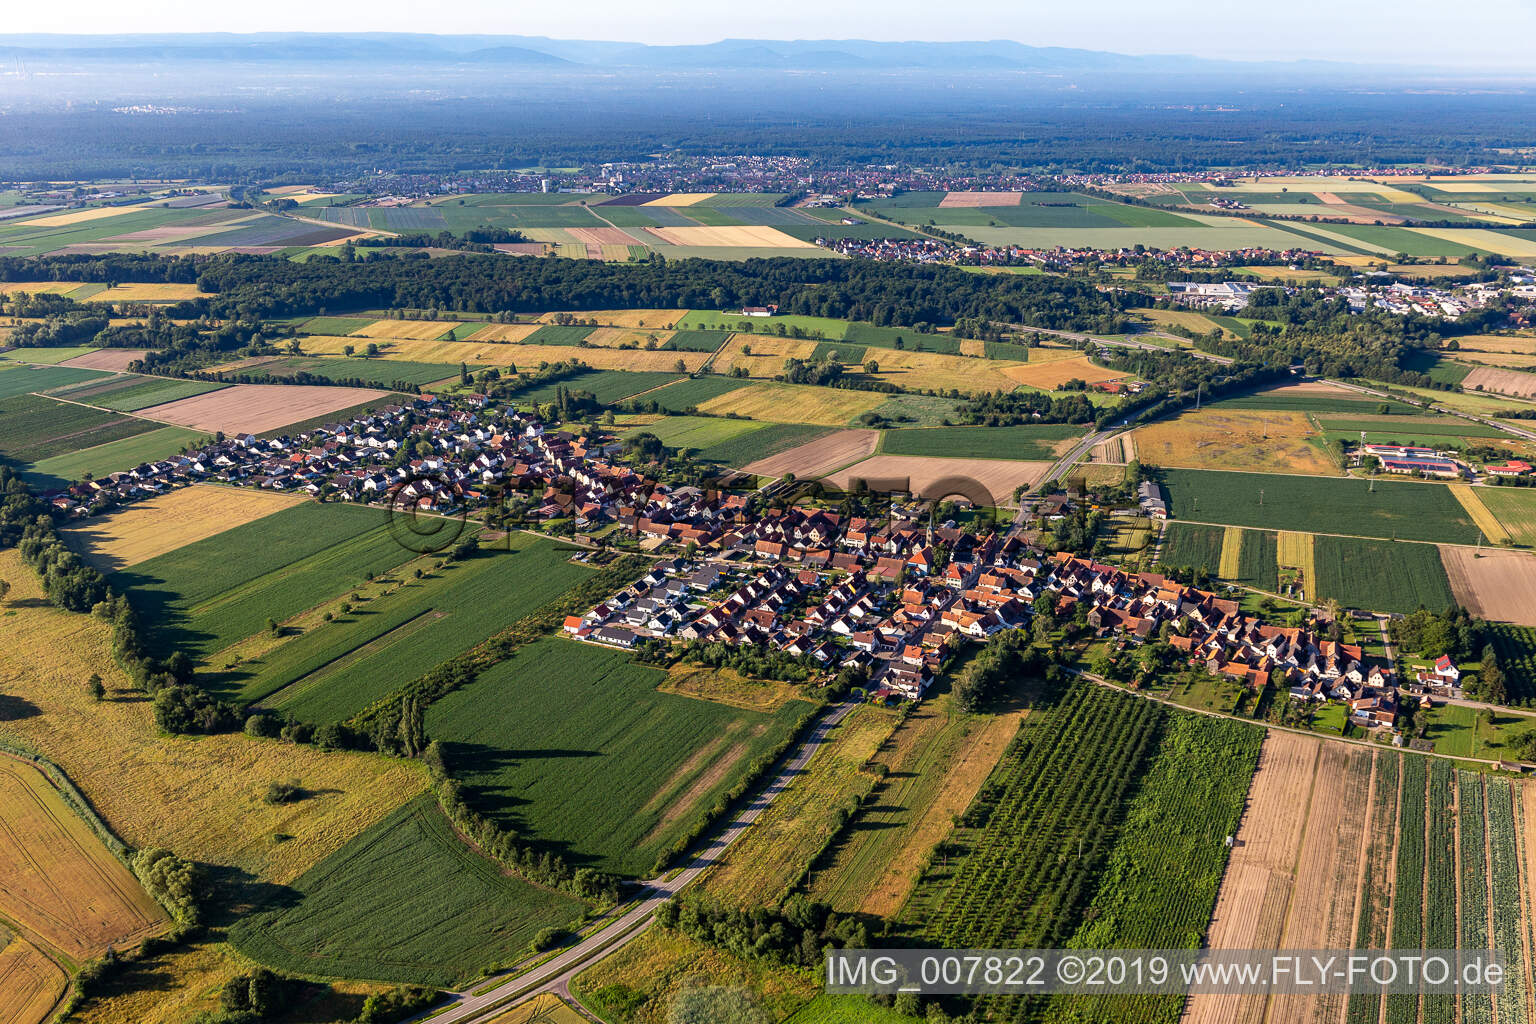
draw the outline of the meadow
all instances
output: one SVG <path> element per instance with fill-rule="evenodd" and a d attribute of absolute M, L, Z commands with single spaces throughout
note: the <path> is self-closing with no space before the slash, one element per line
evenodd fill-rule
<path fill-rule="evenodd" d="M 427 735 L 443 744 L 445 762 L 473 806 L 560 854 L 569 862 L 638 877 L 649 876 L 659 855 L 670 849 L 747 771 L 750 765 L 788 737 L 812 705 L 794 700 L 771 715 L 656 691 L 665 674 L 634 662 L 625 653 L 555 637 L 526 646 L 467 686 L 435 702 L 427 714 Z"/>
<path fill-rule="evenodd" d="M 586 576 L 589 570 L 568 561 L 566 552 L 550 542 L 518 534 L 509 539 L 507 546 L 426 572 L 422 580 L 402 580 L 397 587 L 285 642 L 258 657 L 219 673 L 212 681 L 221 692 L 239 691 L 237 697 L 317 724 L 343 720 L 405 685 L 451 657 L 469 649 L 547 603 Z"/>
<path fill-rule="evenodd" d="M 1022 425 L 1005 427 L 975 427 L 967 426 L 896 429 L 883 431 L 878 450 L 880 454 L 1038 461 L 1054 459 L 1067 447 L 1066 443 L 1083 436 L 1082 428 L 1070 425 Z"/>
<path fill-rule="evenodd" d="M 363 978 L 447 988 L 468 984 L 484 966 L 519 960 L 541 928 L 571 926 L 585 910 L 580 901 L 507 875 L 460 839 L 430 793 L 408 802 L 273 895 L 268 905 L 242 917 L 230 930 L 230 940 L 239 951 L 279 970 L 306 975 Z"/>
<path fill-rule="evenodd" d="M 257 521 L 234 527 L 211 538 L 182 546 L 117 574 L 113 581 L 124 590 L 150 629 L 151 645 L 158 650 L 181 649 L 202 658 L 263 629 L 269 617 L 280 622 L 362 583 L 366 575 L 382 573 L 415 556 L 392 539 L 384 512 L 346 504 L 303 502 Z"/>
<path fill-rule="evenodd" d="M 1345 534 L 1381 538 L 1453 543 L 1475 543 L 1479 532 L 1467 513 L 1445 485 L 1381 480 L 1334 479 L 1195 470 L 1165 469 L 1160 474 L 1169 494 L 1171 515 L 1179 518 L 1279 530 Z"/>
<path fill-rule="evenodd" d="M 1455 601 L 1438 549 L 1432 544 L 1396 543 L 1319 535 L 1314 540 L 1314 563 L 1317 576 L 1312 588 L 1314 600 L 1339 600 L 1343 606 L 1385 612 L 1409 613 L 1422 606 L 1438 613 L 1453 605 Z"/>

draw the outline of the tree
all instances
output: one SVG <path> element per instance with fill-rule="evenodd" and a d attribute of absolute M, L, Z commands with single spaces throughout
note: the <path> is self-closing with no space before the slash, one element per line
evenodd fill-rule
<path fill-rule="evenodd" d="M 0 580 L 0 604 L 4 603 L 11 588 L 9 581 L 4 580 Z"/>
<path fill-rule="evenodd" d="M 687 369 L 684 360 L 678 359 L 674 365 L 674 371 L 678 373 L 686 373 Z"/>
<path fill-rule="evenodd" d="M 343 353 L 345 357 L 352 357 L 355 351 L 355 346 L 348 344 L 343 347 Z"/>
<path fill-rule="evenodd" d="M 105 687 L 101 676 L 94 672 L 89 678 L 87 684 L 87 689 L 95 701 L 102 701 L 105 695 Z"/>
<path fill-rule="evenodd" d="M 880 369 L 879 363 L 875 359 L 871 358 L 864 363 L 864 369 L 867 374 L 872 375 L 878 374 Z"/>

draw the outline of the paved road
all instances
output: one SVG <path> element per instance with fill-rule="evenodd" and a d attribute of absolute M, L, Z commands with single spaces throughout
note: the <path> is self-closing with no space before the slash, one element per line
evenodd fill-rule
<path fill-rule="evenodd" d="M 717 832 L 684 869 L 673 876 L 653 879 L 643 884 L 641 894 L 621 909 L 619 917 L 605 928 L 543 964 L 478 995 L 470 991 L 453 994 L 447 1009 L 430 1014 L 432 1024 L 452 1024 L 476 1020 L 521 1002 L 550 991 L 569 996 L 568 982 L 600 956 L 612 953 L 644 932 L 659 905 L 693 882 L 718 861 L 723 851 L 736 841 L 796 778 L 835 727 L 858 705 L 847 702 L 830 708 L 778 773 L 724 829 Z M 479 990 L 491 982 L 483 981 L 473 987 Z"/>

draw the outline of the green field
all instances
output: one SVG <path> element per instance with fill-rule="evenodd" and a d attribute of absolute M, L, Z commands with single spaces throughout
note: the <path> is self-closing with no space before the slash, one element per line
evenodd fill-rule
<path fill-rule="evenodd" d="M 653 424 L 626 429 L 623 435 L 627 437 L 646 432 L 655 435 L 668 447 L 696 451 L 729 441 L 735 438 L 763 429 L 763 425 L 755 421 L 708 417 L 686 416 L 668 416 Z"/>
<path fill-rule="evenodd" d="M 80 346 L 70 347 L 26 347 L 0 352 L 0 360 L 38 364 L 55 364 L 97 351 L 96 347 Z"/>
<path fill-rule="evenodd" d="M 88 380 L 110 376 L 108 372 L 78 368 L 58 366 L 37 367 L 21 365 L 2 365 L 0 369 L 0 400 L 31 392 L 40 392 Z"/>
<path fill-rule="evenodd" d="M 469 984 L 484 966 L 522 959 L 535 935 L 545 927 L 565 928 L 575 923 L 585 909 L 578 900 L 511 877 L 462 842 L 429 793 L 415 798 L 278 891 L 254 913 L 243 916 L 230 931 L 230 941 L 244 954 L 280 970 L 303 975 L 357 978 L 449 988 Z"/>
<path fill-rule="evenodd" d="M 1504 623 L 1490 623 L 1488 627 L 1491 642 L 1505 676 L 1509 702 L 1512 706 L 1529 707 L 1536 705 L 1536 629 Z"/>
<path fill-rule="evenodd" d="M 546 325 L 540 327 L 523 340 L 521 344 L 556 346 L 578 346 L 597 328 L 589 326 L 566 326 Z"/>
<path fill-rule="evenodd" d="M 811 705 L 794 700 L 772 715 L 655 691 L 664 673 L 635 663 L 624 653 L 559 638 L 548 638 L 525 647 L 469 685 L 432 704 L 427 717 L 427 735 L 442 742 L 449 773 L 465 784 L 467 798 L 479 809 L 556 850 L 569 861 L 634 876 L 649 876 L 657 859 L 697 822 L 757 759 L 787 738 Z"/>
<path fill-rule="evenodd" d="M 1003 427 L 966 426 L 886 430 L 882 433 L 878 451 L 883 454 L 917 456 L 1041 461 L 1054 459 L 1061 442 L 1083 437 L 1083 428 L 1070 425 L 1020 425 Z"/>
<path fill-rule="evenodd" d="M 78 450 L 123 439 L 155 429 L 156 423 L 29 394 L 20 394 L 0 398 L 0 454 L 17 463 L 33 463 Z"/>
<path fill-rule="evenodd" d="M 1160 471 L 1169 496 L 1171 515 L 1183 519 L 1281 530 L 1468 544 L 1475 543 L 1480 533 L 1446 485 L 1382 480 L 1337 479 L 1199 470 L 1168 469 Z"/>
<path fill-rule="evenodd" d="M 822 337 L 829 340 L 842 340 L 849 326 L 849 321 L 830 318 L 785 314 L 767 318 L 748 317 L 736 312 L 691 310 L 678 323 L 679 329 L 745 331 L 768 335 L 777 334 L 781 325 L 788 332 L 797 327 L 804 331 L 806 337 Z"/>
<path fill-rule="evenodd" d="M 1381 400 L 1362 395 L 1357 398 L 1316 395 L 1298 395 L 1269 392 L 1257 392 L 1209 402 L 1208 407 L 1216 408 L 1259 409 L 1321 413 L 1341 413 L 1357 415 L 1374 415 L 1384 403 L 1395 414 L 1419 415 L 1423 413 L 1423 409 L 1395 400 Z"/>
<path fill-rule="evenodd" d="M 171 401 L 219 390 L 223 385 L 199 381 L 147 376 L 126 375 L 105 384 L 78 385 L 57 393 L 76 401 L 124 412 L 133 412 Z"/>
<path fill-rule="evenodd" d="M 1479 487 L 1475 492 L 1478 498 L 1500 522 L 1516 544 L 1536 547 L 1536 489 L 1500 486 L 1496 487 Z"/>
<path fill-rule="evenodd" d="M 601 404 L 615 404 L 635 395 L 667 383 L 681 380 L 685 374 L 665 372 L 599 371 L 595 370 L 581 373 L 561 381 L 542 384 L 516 393 L 515 398 L 518 403 L 538 402 L 543 403 L 554 401 L 558 388 L 564 387 L 572 392 L 590 392 Z"/>
<path fill-rule="evenodd" d="M 1217 575 L 1220 565 L 1225 533 L 1224 527 L 1188 523 L 1170 522 L 1166 528 L 1161 556 L 1161 564 L 1175 568 L 1203 569 L 1212 576 Z"/>
<path fill-rule="evenodd" d="M 517 533 L 508 538 L 513 550 L 483 551 L 473 558 L 431 571 L 423 580 L 408 580 L 392 594 L 376 597 L 347 614 L 288 640 L 269 654 L 220 674 L 216 682 L 221 691 L 239 687 L 237 696 L 317 724 L 345 719 L 421 676 L 445 660 L 471 648 L 534 611 L 579 582 L 591 571 L 568 561 L 567 553 L 548 541 Z"/>
<path fill-rule="evenodd" d="M 100 478 L 114 472 L 126 471 L 146 462 L 162 459 L 177 453 L 184 447 L 194 446 L 209 436 L 196 431 L 180 427 L 159 427 L 125 438 L 66 453 L 32 463 L 22 468 L 22 474 L 30 484 L 45 490 L 60 489 L 83 478 L 88 473 L 94 478 Z"/>
<path fill-rule="evenodd" d="M 831 433 L 835 428 L 797 424 L 769 424 L 756 431 L 702 449 L 696 454 L 699 459 L 729 466 L 739 466 L 782 452 Z"/>
<path fill-rule="evenodd" d="M 845 342 L 819 342 L 811 356 L 813 361 L 821 362 L 835 358 L 840 363 L 850 366 L 862 365 L 866 360 L 867 346 L 850 344 Z"/>
<path fill-rule="evenodd" d="M 305 502 L 137 564 L 114 575 L 114 586 L 127 594 L 147 629 L 151 648 L 165 653 L 178 648 L 200 658 L 265 628 L 268 616 L 282 621 L 362 582 L 365 574 L 383 572 L 413 555 L 388 538 L 385 512 L 348 504 Z"/>
<path fill-rule="evenodd" d="M 736 379 L 711 375 L 685 379 L 646 394 L 641 402 L 655 402 L 659 408 L 675 412 L 681 412 L 744 386 L 748 382 Z"/>
<path fill-rule="evenodd" d="M 369 326 L 376 321 L 371 318 L 364 318 L 329 316 L 318 316 L 305 321 L 302 326 L 302 332 L 310 334 L 328 336 L 345 336 Z"/>
<path fill-rule="evenodd" d="M 1239 559 L 1239 572 L 1234 582 L 1272 592 L 1279 590 L 1277 558 L 1278 537 L 1275 533 L 1268 531 L 1243 530 Z"/>
<path fill-rule="evenodd" d="M 724 344 L 730 336 L 728 332 L 696 330 L 679 330 L 661 347 L 666 350 L 712 352 Z"/>
<path fill-rule="evenodd" d="M 1313 596 L 1319 600 L 1335 599 L 1346 607 L 1386 612 L 1408 613 L 1422 606 L 1439 613 L 1455 603 L 1437 548 L 1430 544 L 1396 543 L 1319 535 L 1314 540 L 1316 576 Z"/>
<path fill-rule="evenodd" d="M 1357 416 L 1317 416 L 1317 422 L 1327 431 L 1344 433 L 1351 440 L 1358 441 L 1360 432 L 1365 432 L 1368 440 L 1374 441 L 1386 434 L 1475 438 L 1507 438 L 1508 434 L 1496 427 L 1458 417 L 1426 415 Z"/>

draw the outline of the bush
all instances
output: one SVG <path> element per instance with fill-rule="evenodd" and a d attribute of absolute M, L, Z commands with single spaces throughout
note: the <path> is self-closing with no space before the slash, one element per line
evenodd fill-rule
<path fill-rule="evenodd" d="M 206 892 L 202 872 L 197 865 L 161 848 L 139 850 L 132 858 L 132 868 L 146 891 L 164 907 L 182 931 L 196 930 L 201 924 L 199 904 Z"/>
<path fill-rule="evenodd" d="M 554 927 L 547 927 L 540 930 L 531 942 L 532 952 L 543 952 L 562 944 L 566 935 L 565 930 Z"/>
<path fill-rule="evenodd" d="M 293 802 L 303 798 L 307 794 L 297 778 L 284 781 L 274 781 L 270 783 L 263 798 L 265 803 L 272 805 L 279 805 Z"/>
<path fill-rule="evenodd" d="M 249 736 L 264 738 L 276 738 L 283 732 L 283 724 L 274 717 L 268 714 L 258 712 L 250 715 L 244 723 L 244 732 Z"/>
<path fill-rule="evenodd" d="M 391 1024 L 422 1012 L 440 1000 L 442 994 L 434 990 L 413 986 L 402 986 L 383 993 L 378 993 L 368 996 L 356 1020 L 356 1024 Z"/>

